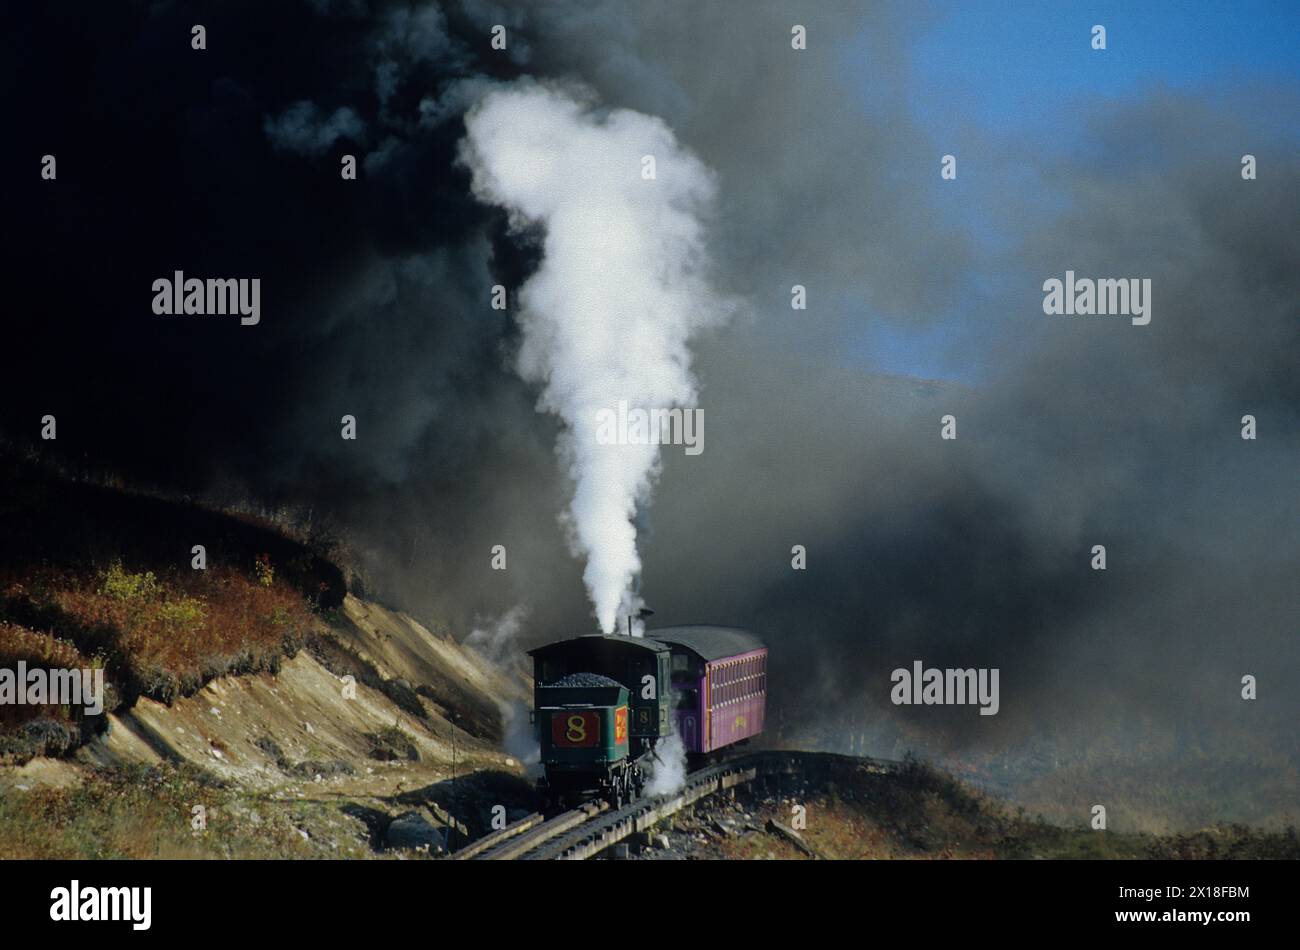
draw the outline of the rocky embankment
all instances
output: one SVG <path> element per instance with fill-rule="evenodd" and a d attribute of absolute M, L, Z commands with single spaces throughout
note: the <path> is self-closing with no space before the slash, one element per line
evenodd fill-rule
<path fill-rule="evenodd" d="M 503 750 L 503 738 L 514 710 L 526 710 L 526 681 L 503 673 L 445 633 L 435 633 L 408 616 L 348 595 L 339 610 L 320 618 L 301 649 L 272 672 L 217 677 L 196 693 L 164 703 L 145 697 L 107 716 L 107 729 L 66 758 L 39 757 L 0 769 L 2 794 L 61 802 L 72 810 L 70 834 L 76 833 L 78 801 L 84 797 L 90 810 L 103 782 L 117 782 L 122 774 L 185 776 L 182 806 L 175 814 L 139 816 L 149 824 L 172 821 L 194 841 L 180 841 L 182 854 L 211 843 L 221 855 L 242 856 L 226 847 L 276 821 L 290 830 L 288 855 L 435 854 L 481 832 L 490 819 L 491 804 L 502 803 L 515 815 L 531 803 L 522 765 Z M 0 812 L 0 839 L 12 838 L 0 853 L 22 854 L 21 811 Z M 194 806 L 203 807 L 201 828 L 195 827 Z"/>

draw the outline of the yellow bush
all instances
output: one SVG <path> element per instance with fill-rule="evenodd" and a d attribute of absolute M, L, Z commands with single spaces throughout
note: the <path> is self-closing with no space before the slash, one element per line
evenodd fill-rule
<path fill-rule="evenodd" d="M 135 602 L 155 599 L 163 592 L 153 571 L 142 573 L 131 573 L 125 570 L 120 562 L 115 562 L 103 573 L 100 593 L 122 602 Z"/>

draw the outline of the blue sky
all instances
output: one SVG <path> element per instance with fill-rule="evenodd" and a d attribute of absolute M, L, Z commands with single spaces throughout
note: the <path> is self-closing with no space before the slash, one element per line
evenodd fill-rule
<path fill-rule="evenodd" d="M 1013 0 L 950 0 L 933 4 L 934 16 L 906 51 L 911 76 L 905 87 L 910 112 L 936 147 L 934 199 L 950 208 L 955 225 L 964 228 L 990 260 L 1008 237 L 988 225 L 987 203 L 1005 192 L 1006 180 L 994 180 L 978 160 L 980 147 L 991 141 L 1017 140 L 1045 150 L 1085 147 L 1075 105 L 1085 107 L 1134 101 L 1161 89 L 1212 99 L 1231 90 L 1277 84 L 1300 87 L 1300 0 L 1145 2 L 1065 2 Z M 917 331 L 912 321 L 893 323 L 869 314 L 847 349 L 879 371 L 979 383 L 986 372 L 977 355 L 990 328 L 976 325 L 978 306 L 974 303 Z M 1032 177 L 1014 182 L 1017 189 L 1046 210 L 1060 198 Z M 1259 97 L 1260 114 L 1268 123 L 1294 129 L 1300 146 L 1300 125 L 1294 116 L 1269 115 L 1277 105 Z M 958 154 L 958 183 L 939 182 L 938 154 Z M 871 63 L 851 60 L 849 68 L 860 75 L 867 109 L 872 99 Z M 1106 26 L 1107 50 L 1095 52 L 1090 45 L 1093 24 Z M 998 275 L 985 271 L 972 296 L 997 291 Z"/>
<path fill-rule="evenodd" d="M 1063 122 L 1061 103 L 1075 97 L 1133 97 L 1158 84 L 1194 91 L 1244 79 L 1294 80 L 1300 77 L 1300 3 L 1294 0 L 1147 2 L 1066 2 L 1011 0 L 965 0 L 938 3 L 936 22 L 909 51 L 913 63 L 912 106 L 925 123 L 943 123 L 963 115 L 991 128 L 1023 129 L 1041 124 L 1046 130 Z M 1090 48 L 1091 28 L 1095 23 L 1107 27 L 1107 48 L 1103 53 Z"/>

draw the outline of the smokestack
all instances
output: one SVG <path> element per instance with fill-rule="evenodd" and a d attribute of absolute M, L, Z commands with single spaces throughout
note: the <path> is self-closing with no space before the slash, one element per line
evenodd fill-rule
<path fill-rule="evenodd" d="M 634 633 L 633 618 L 630 612 L 627 616 L 627 629 L 629 637 L 640 637 L 644 636 L 644 619 L 654 614 L 653 610 L 643 606 L 639 610 L 636 617 L 638 624 Z"/>

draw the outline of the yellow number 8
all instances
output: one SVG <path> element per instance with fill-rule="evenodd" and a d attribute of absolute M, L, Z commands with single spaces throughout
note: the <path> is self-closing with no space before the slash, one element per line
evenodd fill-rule
<path fill-rule="evenodd" d="M 577 743 L 585 741 L 586 737 L 585 720 L 583 716 L 570 716 L 567 723 L 566 739 L 572 743 Z"/>

